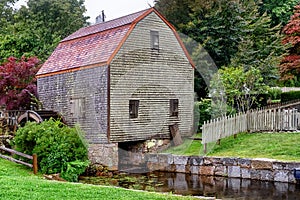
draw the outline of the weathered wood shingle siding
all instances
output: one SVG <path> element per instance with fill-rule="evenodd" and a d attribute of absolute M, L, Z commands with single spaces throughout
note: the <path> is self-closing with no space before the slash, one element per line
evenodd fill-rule
<path fill-rule="evenodd" d="M 112 142 L 119 142 L 145 140 L 154 137 L 169 138 L 169 126 L 177 122 L 182 135 L 188 135 L 192 134 L 193 120 L 193 69 L 184 53 L 173 32 L 155 13 L 152 13 L 137 24 L 113 60 L 110 66 L 110 138 Z M 129 99 L 140 100 L 138 118 L 134 119 L 129 119 Z M 155 50 L 151 50 L 150 37 L 150 30 L 159 31 L 159 51 Z M 178 117 L 170 117 L 169 107 L 170 99 L 179 99 L 179 113 Z"/>
<path fill-rule="evenodd" d="M 44 109 L 54 110 L 62 114 L 62 115 L 69 125 L 79 124 L 86 134 L 86 138 L 90 144 L 107 143 L 107 85 L 108 69 L 107 65 L 102 67 L 98 67 L 71 72 L 38 78 L 38 91 L 39 97 L 43 105 Z M 72 106 L 71 102 L 77 99 L 81 99 L 81 104 L 85 111 L 76 116 L 72 112 Z"/>

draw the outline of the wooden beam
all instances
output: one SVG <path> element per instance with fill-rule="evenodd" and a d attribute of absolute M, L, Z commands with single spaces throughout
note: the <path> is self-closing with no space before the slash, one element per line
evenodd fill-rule
<path fill-rule="evenodd" d="M 2 146 L 1 148 L 0 146 L 0 150 L 3 150 L 8 152 L 14 154 L 24 157 L 31 160 L 33 159 L 33 156 L 28 155 L 14 150 L 10 149 L 7 148 Z"/>
<path fill-rule="evenodd" d="M 33 154 L 32 158 L 33 156 L 33 168 L 32 166 L 34 174 L 37 174 L 38 170 L 38 163 L 37 158 L 37 154 Z"/>
<path fill-rule="evenodd" d="M 33 168 L 33 165 L 19 160 L 15 159 L 11 157 L 0 154 L 0 157 L 7 160 L 20 164 L 27 166 L 31 168 Z"/>

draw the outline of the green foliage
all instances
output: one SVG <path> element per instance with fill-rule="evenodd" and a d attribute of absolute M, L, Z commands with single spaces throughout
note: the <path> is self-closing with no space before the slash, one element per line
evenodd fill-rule
<path fill-rule="evenodd" d="M 81 161 L 78 160 L 74 161 L 65 163 L 62 170 L 61 175 L 62 178 L 69 181 L 76 182 L 78 181 L 78 176 L 85 172 L 85 170 L 89 165 L 89 161 Z"/>
<path fill-rule="evenodd" d="M 282 90 L 280 88 L 272 87 L 274 88 L 269 88 L 268 93 L 269 94 L 271 99 L 273 100 L 277 100 L 281 99 Z"/>
<path fill-rule="evenodd" d="M 195 64 L 201 70 L 201 75 L 205 81 L 206 85 L 210 85 L 208 80 L 211 80 L 211 69 L 216 65 L 219 69 L 223 66 L 243 66 L 245 72 L 252 67 L 259 69 L 264 79 L 264 83 L 271 86 L 276 85 L 279 77 L 278 67 L 280 63 L 281 57 L 286 51 L 286 46 L 281 43 L 282 36 L 280 31 L 282 27 L 277 22 L 273 23 L 273 13 L 280 17 L 288 13 L 295 0 L 284 1 L 280 0 L 278 3 L 273 0 L 245 0 L 241 1 L 235 0 L 231 1 L 223 0 L 176 0 L 172 1 L 164 0 L 156 0 L 156 6 L 165 16 L 176 27 L 178 31 L 192 38 L 192 40 L 185 39 L 184 42 L 188 49 L 193 46 L 189 52 Z M 202 79 L 196 79 L 195 86 L 196 91 L 199 95 L 200 84 L 205 85 Z M 272 13 L 264 12 L 272 7 Z M 190 44 L 196 41 L 199 45 Z M 207 52 L 205 54 L 204 48 Z"/>
<path fill-rule="evenodd" d="M 195 69 L 194 78 L 194 91 L 195 91 L 197 95 L 197 99 L 204 98 L 207 96 L 207 86 L 203 77 L 204 74 L 200 75 L 198 71 L 196 70 Z"/>
<path fill-rule="evenodd" d="M 263 82 L 263 78 L 259 70 L 251 67 L 248 71 L 244 71 L 243 67 L 228 67 L 220 69 L 218 74 L 214 78 L 211 82 L 211 92 L 213 89 L 218 90 L 214 93 L 218 94 L 223 91 L 223 89 L 219 91 L 220 85 L 225 88 L 227 101 L 231 107 L 236 107 L 238 112 L 244 112 L 248 110 L 253 106 L 256 101 L 258 96 L 266 92 L 268 88 Z M 211 95 L 215 95 L 213 92 Z"/>
<path fill-rule="evenodd" d="M 211 99 L 201 99 L 200 101 L 195 103 L 195 105 L 199 110 L 199 120 L 198 127 L 201 128 L 205 121 L 207 121 L 211 119 Z"/>
<path fill-rule="evenodd" d="M 300 99 L 300 91 L 292 91 L 288 92 L 283 92 L 281 95 L 281 102 L 285 102 L 295 100 Z"/>
<path fill-rule="evenodd" d="M 202 0 L 200 4 L 197 0 L 190 4 L 192 12 L 190 14 L 191 18 L 189 22 L 182 25 L 179 30 L 201 44 L 203 47 L 209 54 L 218 67 L 229 64 L 231 56 L 237 52 L 237 46 L 240 40 L 240 35 L 243 31 L 240 29 L 242 20 L 241 16 L 241 12 L 246 12 L 240 8 L 240 5 L 233 1 L 221 0 L 219 1 L 212 1 L 204 3 Z"/>
<path fill-rule="evenodd" d="M 275 86 L 280 77 L 279 74 L 278 67 L 281 60 L 281 56 L 286 52 L 286 46 L 281 43 L 283 36 L 280 32 L 282 28 L 278 25 L 273 27 L 271 24 L 271 18 L 265 13 L 259 16 L 258 9 L 259 7 L 251 0 L 248 2 L 249 12 L 247 15 L 243 16 L 244 20 L 242 37 L 238 45 L 238 50 L 235 55 L 232 56 L 230 66 L 243 66 L 245 72 L 251 68 L 259 69 L 261 74 L 264 78 L 264 83 L 271 86 Z"/>
<path fill-rule="evenodd" d="M 13 13 L 14 11 L 13 7 L 13 3 L 17 1 L 15 0 L 1 0 L 0 3 L 0 32 L 5 32 L 6 30 L 7 25 L 13 21 Z"/>
<path fill-rule="evenodd" d="M 201 132 L 200 128 L 203 126 L 204 122 L 208 121 L 208 120 L 220 117 L 216 112 L 219 112 L 220 114 L 220 110 L 217 110 L 212 104 L 212 99 L 204 99 L 204 98 L 199 101 L 195 103 L 195 108 L 199 110 L 199 115 L 198 128 L 198 132 Z M 236 113 L 236 111 L 231 107 L 226 105 L 226 109 L 225 114 L 229 115 L 232 114 Z"/>
<path fill-rule="evenodd" d="M 291 87 L 300 87 L 300 75 L 297 73 L 290 74 L 290 72 L 287 78 L 284 73 L 281 73 L 281 77 L 285 77 L 281 79 L 279 83 L 280 86 Z"/>
<path fill-rule="evenodd" d="M 194 0 L 177 0 L 173 1 L 165 0 L 154 0 L 156 9 L 160 12 L 164 14 L 164 15 L 168 20 L 171 23 L 178 29 L 179 28 L 190 21 L 191 19 L 190 14 L 192 11 L 192 9 L 190 5 L 193 1 Z"/>
<path fill-rule="evenodd" d="M 294 6 L 298 4 L 299 2 L 299 0 L 262 0 L 262 4 L 260 6 L 260 13 L 264 13 L 266 12 L 271 16 L 272 20 L 272 25 L 276 25 L 281 24 L 285 25 L 288 21 L 289 20 L 291 15 L 292 15 Z"/>
<path fill-rule="evenodd" d="M 76 173 L 76 176 L 80 172 L 86 168 L 87 153 L 87 149 L 84 142 L 79 136 L 82 133 L 79 128 L 71 128 L 63 124 L 59 121 L 51 119 L 38 124 L 34 122 L 28 122 L 24 127 L 20 127 L 16 133 L 13 143 L 18 151 L 31 155 L 35 152 L 38 156 L 39 169 L 43 173 L 49 174 L 58 173 L 62 173 L 64 177 L 71 181 L 76 180 L 71 173 Z"/>
<path fill-rule="evenodd" d="M 46 59 L 52 52 L 57 45 L 59 41 L 87 24 L 88 17 L 84 17 L 85 10 L 84 1 L 80 0 L 27 0 L 27 6 L 23 6 L 18 10 L 14 10 L 11 4 L 6 4 L 7 11 L 11 17 L 6 22 L 6 26 L 2 30 L 0 27 L 0 64 L 6 58 L 12 56 L 16 57 L 36 55 L 40 60 L 45 61 Z M 1 8 L 1 2 L 0 4 L 0 10 Z"/>

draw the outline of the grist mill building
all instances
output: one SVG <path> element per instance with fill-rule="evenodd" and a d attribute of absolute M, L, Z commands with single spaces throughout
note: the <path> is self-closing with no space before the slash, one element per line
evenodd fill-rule
<path fill-rule="evenodd" d="M 151 8 L 109 21 L 82 28 L 61 41 L 50 57 L 43 65 L 37 74 L 38 90 L 38 95 L 45 109 L 49 109 L 59 112 L 69 125 L 79 124 L 85 133 L 85 137 L 89 145 L 89 157 L 92 162 L 106 165 L 112 169 L 117 169 L 119 158 L 118 147 L 122 147 L 136 143 L 156 139 L 166 139 L 171 137 L 169 127 L 177 123 L 180 136 L 190 136 L 193 131 L 193 108 L 194 94 L 193 89 L 194 69 L 186 49 L 172 25 L 154 8 Z"/>

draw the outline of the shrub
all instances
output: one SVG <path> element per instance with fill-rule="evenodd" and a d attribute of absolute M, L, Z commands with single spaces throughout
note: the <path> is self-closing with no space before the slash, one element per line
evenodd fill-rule
<path fill-rule="evenodd" d="M 195 103 L 195 108 L 198 109 L 199 109 L 199 119 L 198 128 L 201 128 L 205 121 L 207 121 L 211 119 L 211 99 L 201 99 L 201 101 Z"/>
<path fill-rule="evenodd" d="M 288 92 L 285 92 L 281 94 L 281 102 L 286 102 L 288 101 L 300 99 L 300 91 L 292 91 Z"/>
<path fill-rule="evenodd" d="M 77 181 L 74 177 L 80 175 L 88 165 L 87 160 L 87 149 L 85 143 L 81 138 L 82 132 L 78 126 L 71 128 L 56 120 L 51 119 L 38 124 L 34 122 L 29 122 L 23 127 L 19 128 L 13 141 L 16 150 L 30 155 L 34 153 L 38 154 L 38 162 L 40 171 L 47 174 L 60 173 L 62 177 L 69 181 Z"/>
<path fill-rule="evenodd" d="M 281 99 L 282 90 L 280 88 L 272 87 L 274 88 L 271 88 L 268 90 L 268 94 L 269 93 L 272 100 L 277 100 Z"/>

